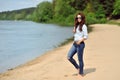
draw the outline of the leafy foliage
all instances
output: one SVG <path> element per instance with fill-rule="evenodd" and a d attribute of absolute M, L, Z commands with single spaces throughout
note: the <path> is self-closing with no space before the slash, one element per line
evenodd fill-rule
<path fill-rule="evenodd" d="M 70 6 L 69 3 L 73 1 L 74 0 L 68 0 L 70 1 L 66 0 L 62 1 L 63 0 L 55 0 L 55 4 L 54 7 L 55 5 L 54 14 L 54 22 L 56 22 L 62 25 L 64 25 L 68 24 L 72 23 L 72 21 L 71 21 L 73 18 L 73 16 L 71 20 L 68 21 L 70 22 L 68 23 L 67 24 L 68 20 L 66 18 L 70 17 L 68 18 L 70 18 L 72 14 L 76 13 L 75 12 L 75 9 Z M 67 21 L 66 22 L 66 20 L 67 20 Z"/>
<path fill-rule="evenodd" d="M 33 14 L 34 15 L 33 20 L 39 22 L 46 22 L 53 18 L 53 12 L 52 3 L 48 2 L 43 2 L 39 4 Z"/>
<path fill-rule="evenodd" d="M 113 14 L 112 12 L 113 17 L 118 18 L 120 17 L 120 0 L 116 0 L 115 5 L 114 3 L 114 7 Z"/>
<path fill-rule="evenodd" d="M 85 14 L 86 18 L 87 25 L 88 24 L 101 23 L 105 23 L 107 21 L 108 17 L 109 19 L 114 18 L 120 18 L 120 0 L 53 0 L 53 2 L 51 2 L 45 1 L 39 4 L 38 4 L 36 8 L 30 8 L 26 9 L 18 10 L 3 12 L 0 13 L 0 19 L 3 20 L 7 19 L 8 20 L 30 20 L 38 22 L 50 22 L 62 25 L 68 25 L 73 26 L 74 22 L 74 16 L 79 12 L 83 12 Z"/>
<path fill-rule="evenodd" d="M 30 15 L 34 12 L 35 8 L 34 7 L 32 8 L 28 8 L 19 10 L 9 11 L 1 12 L 0 15 L 0 19 L 3 20 L 29 20 L 27 19 L 31 20 L 31 16 Z M 29 18 L 28 16 L 29 13 Z"/>

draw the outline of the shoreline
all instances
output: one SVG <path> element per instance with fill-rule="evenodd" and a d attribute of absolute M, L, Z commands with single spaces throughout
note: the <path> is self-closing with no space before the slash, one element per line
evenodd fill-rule
<path fill-rule="evenodd" d="M 54 51 L 69 44 L 71 44 L 72 40 L 72 37 L 67 39 L 63 42 L 62 42 L 58 45 L 52 49 L 50 50 L 45 52 L 39 56 L 34 59 L 27 62 L 23 64 L 17 66 L 13 68 L 7 69 L 6 71 L 2 72 L 0 72 L 0 75 L 8 72 L 21 67 L 32 65 L 34 65 L 38 59 L 41 61 L 42 61 L 44 57 L 46 57 L 50 55 L 49 53 Z"/>
<path fill-rule="evenodd" d="M 54 47 L 54 48 L 50 50 L 45 52 L 39 56 L 34 59 L 31 60 L 26 62 L 26 63 L 19 65 L 13 68 L 7 69 L 6 71 L 2 72 L 0 72 L 0 75 L 8 72 L 15 69 L 26 66 L 33 65 L 37 62 L 35 61 L 39 59 L 40 61 L 44 59 L 43 58 L 48 56 L 49 54 L 49 52 L 55 51 L 57 49 L 71 43 L 71 41 L 72 43 L 71 38 L 67 38 L 69 39 L 65 39 L 67 40 L 61 43 L 56 47 Z M 35 62 L 35 63 L 34 64 L 34 62 Z"/>
<path fill-rule="evenodd" d="M 119 55 L 120 50 L 119 49 L 120 45 L 119 40 L 120 42 L 120 38 L 118 36 L 120 32 L 120 27 L 116 25 L 104 24 L 95 24 L 90 26 L 91 27 L 93 27 L 93 31 L 89 34 L 89 36 L 88 40 L 84 41 L 86 42 L 86 46 L 84 54 L 85 66 L 84 73 L 85 71 L 85 77 L 82 78 L 85 80 L 116 80 L 120 79 L 119 74 L 119 69 L 120 65 L 118 64 L 120 59 L 119 60 L 120 53 Z M 56 48 L 52 50 L 47 52 L 33 60 L 25 64 L 8 71 L 4 73 L 0 74 L 0 80 L 79 80 L 79 78 L 75 75 L 77 72 L 74 68 L 68 61 L 66 55 L 67 57 L 67 53 L 72 44 L 72 42 L 70 42 L 62 46 Z M 75 58 L 76 59 L 77 59 L 76 55 Z M 112 39 L 111 37 L 112 35 Z M 111 71 L 112 70 L 114 71 Z"/>
<path fill-rule="evenodd" d="M 73 29 L 67 27 L 63 28 L 59 26 L 52 24 L 39 24 L 27 21 L 9 21 L 10 20 L 6 21 L 6 20 L 4 21 L 0 21 L 0 22 L 2 25 L 1 27 L 0 25 L 1 34 L 1 38 L 0 45 L 1 43 L 0 54 L 0 62 L 1 60 L 0 69 L 0 73 L 3 73 L 16 67 L 17 66 L 24 64 L 27 62 L 32 60 L 44 53 L 50 50 L 52 50 L 57 47 L 58 47 L 59 44 L 66 40 L 66 38 L 68 38 L 72 36 L 71 30 Z M 48 28 L 47 27 L 48 25 L 50 29 L 44 32 L 47 34 L 43 34 L 43 30 Z M 65 34 L 67 30 L 68 33 L 66 34 L 64 36 L 64 32 Z M 58 32 L 59 33 L 55 35 L 56 32 Z M 26 26 L 26 25 L 31 25 L 27 27 Z M 41 27 L 44 26 L 43 28 Z M 9 33 L 10 31 L 10 35 Z M 46 46 L 45 44 L 46 42 Z M 25 45 L 22 45 L 23 44 Z"/>
<path fill-rule="evenodd" d="M 10 68 L 4 71 L 5 72 L 0 72 L 0 74 L 2 74 L 14 69 L 25 65 L 26 64 L 28 64 L 33 61 L 40 57 L 44 56 L 44 55 L 50 51 L 52 51 L 57 48 L 64 46 L 72 42 L 73 41 L 73 37 L 69 38 L 66 39 L 66 40 L 62 42 L 58 45 L 52 49 L 43 53 L 43 54 L 37 57 L 36 58 L 26 62 L 27 63 L 22 64 L 12 68 Z M 92 27 L 89 27 L 88 25 L 89 33 L 92 32 Z"/>

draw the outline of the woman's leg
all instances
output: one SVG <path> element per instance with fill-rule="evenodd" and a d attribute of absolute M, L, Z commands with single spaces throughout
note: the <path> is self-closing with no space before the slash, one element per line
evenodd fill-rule
<path fill-rule="evenodd" d="M 78 45 L 77 51 L 78 55 L 79 66 L 80 72 L 79 70 L 79 74 L 82 74 L 80 75 L 84 74 L 83 71 L 84 64 L 83 57 L 83 53 L 85 45 L 84 43 L 80 43 L 82 44 Z"/>
<path fill-rule="evenodd" d="M 75 60 L 74 58 L 73 60 L 73 57 L 77 51 L 77 48 L 75 44 L 73 42 L 73 44 L 69 52 L 67 57 L 69 61 L 73 64 L 76 69 L 80 68 L 79 67 Z"/>

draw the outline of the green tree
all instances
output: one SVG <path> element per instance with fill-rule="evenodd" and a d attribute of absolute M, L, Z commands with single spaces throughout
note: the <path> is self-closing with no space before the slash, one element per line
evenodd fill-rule
<path fill-rule="evenodd" d="M 81 10 L 81 11 L 85 9 L 87 4 L 87 1 L 85 0 L 72 0 L 69 4 L 76 10 Z"/>
<path fill-rule="evenodd" d="M 74 1 L 72 0 L 63 0 L 65 1 L 60 0 L 56 0 L 55 7 L 55 11 L 54 9 L 55 15 L 56 16 L 62 15 L 64 17 L 68 17 L 70 15 L 68 14 L 73 14 L 75 11 L 76 10 L 69 5 L 70 1 Z"/>
<path fill-rule="evenodd" d="M 100 2 L 101 6 L 102 4 L 105 12 L 105 15 L 109 17 L 109 15 L 110 17 L 112 12 L 113 12 L 115 0 L 99 0 L 99 4 Z"/>
<path fill-rule="evenodd" d="M 96 11 L 95 10 L 95 15 L 97 19 L 105 18 L 105 12 L 102 5 L 99 5 Z"/>
<path fill-rule="evenodd" d="M 21 14 L 16 14 L 15 16 L 15 20 L 21 20 L 23 15 Z"/>
<path fill-rule="evenodd" d="M 38 22 L 47 22 L 53 18 L 53 10 L 52 3 L 51 3 L 47 1 L 40 3 L 37 7 L 34 13 L 33 14 L 34 18 L 33 16 L 34 19 L 32 19 Z"/>
<path fill-rule="evenodd" d="M 116 0 L 114 5 L 114 9 L 112 14 L 115 15 L 120 15 L 120 0 Z"/>
<path fill-rule="evenodd" d="M 54 7 L 54 21 L 62 25 L 67 24 L 66 20 L 67 21 L 67 19 L 69 19 L 69 23 L 71 23 L 72 20 L 70 21 L 70 19 L 72 19 L 75 17 L 71 18 L 72 15 L 74 15 L 76 12 L 75 9 L 71 5 L 69 5 L 70 3 L 73 2 L 73 0 L 63 0 L 63 1 L 62 0 L 54 0 L 54 5 L 55 7 Z M 69 18 L 68 18 L 69 17 Z"/>

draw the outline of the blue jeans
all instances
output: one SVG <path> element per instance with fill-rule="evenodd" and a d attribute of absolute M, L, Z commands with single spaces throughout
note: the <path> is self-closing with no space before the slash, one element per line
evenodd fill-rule
<path fill-rule="evenodd" d="M 82 41 L 79 45 L 75 43 L 74 42 L 69 52 L 67 57 L 69 61 L 73 64 L 76 69 L 79 69 L 79 74 L 83 74 L 83 69 L 84 65 L 83 58 L 83 53 L 85 45 L 84 41 L 83 43 Z M 79 66 L 73 57 L 75 54 L 76 52 L 78 56 L 78 58 Z"/>

